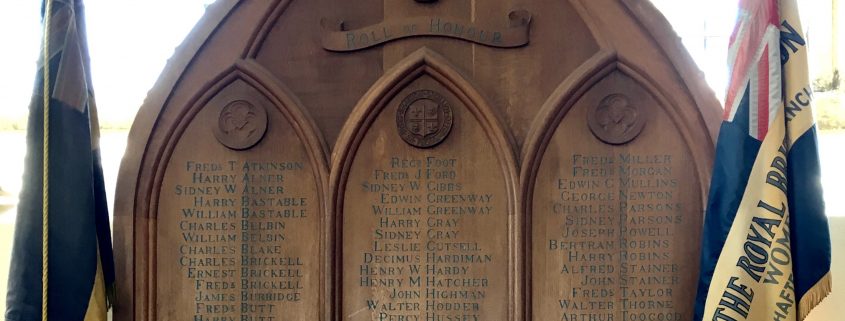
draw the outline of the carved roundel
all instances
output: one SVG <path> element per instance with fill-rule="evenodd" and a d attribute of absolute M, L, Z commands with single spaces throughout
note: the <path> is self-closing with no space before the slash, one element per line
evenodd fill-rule
<path fill-rule="evenodd" d="M 249 149 L 254 146 L 263 138 L 268 126 L 268 119 L 266 110 L 262 107 L 243 100 L 236 100 L 225 106 L 221 111 L 218 119 L 218 123 L 214 130 L 214 135 L 219 142 L 230 149 L 239 150 Z"/>
<path fill-rule="evenodd" d="M 604 98 L 599 105 L 591 110 L 588 115 L 588 124 L 592 133 L 602 141 L 608 144 L 618 145 L 627 143 L 631 141 L 639 135 L 643 129 L 646 121 L 646 117 L 644 117 L 642 108 L 636 105 L 632 104 L 626 96 L 621 94 L 613 94 Z"/>
<path fill-rule="evenodd" d="M 428 148 L 433 147 L 443 142 L 450 132 L 454 121 L 452 108 L 450 104 L 442 95 L 430 90 L 419 90 L 409 94 L 401 103 L 396 114 L 397 125 L 400 137 L 407 143 L 418 148 Z"/>

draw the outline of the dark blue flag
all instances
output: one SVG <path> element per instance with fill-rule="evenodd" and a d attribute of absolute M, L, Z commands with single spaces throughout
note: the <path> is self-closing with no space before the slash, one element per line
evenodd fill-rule
<path fill-rule="evenodd" d="M 91 81 L 82 0 L 46 0 L 43 5 L 44 42 L 28 121 L 27 150 L 23 187 L 18 208 L 7 296 L 6 321 L 71 320 L 106 320 L 106 311 L 111 300 L 106 301 L 114 286 L 114 269 L 107 204 L 98 146 L 99 132 Z M 42 294 L 46 299 L 46 317 L 42 313 Z M 45 251 L 44 229 L 48 230 Z M 46 286 L 41 279 L 46 270 Z"/>

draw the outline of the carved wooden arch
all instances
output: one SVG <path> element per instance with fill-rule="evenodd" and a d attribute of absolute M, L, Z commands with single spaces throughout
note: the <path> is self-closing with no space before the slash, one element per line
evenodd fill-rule
<path fill-rule="evenodd" d="M 243 81 L 258 90 L 273 102 L 275 106 L 290 123 L 305 146 L 309 153 L 311 163 L 315 166 L 318 184 L 324 185 L 328 176 L 328 147 L 318 132 L 314 130 L 315 126 L 313 120 L 304 110 L 299 102 L 286 87 L 262 67 L 254 62 L 246 60 L 237 62 L 227 71 L 214 80 L 191 101 L 189 108 L 184 109 L 178 117 L 181 121 L 168 130 L 167 140 L 163 148 L 164 152 L 158 163 L 156 174 L 156 183 L 160 184 L 166 162 L 187 126 L 198 112 L 207 102 L 230 84 L 238 80 Z M 325 193 L 327 185 L 320 188 L 320 193 Z M 154 217 L 154 210 L 150 209 L 150 217 Z"/>
<path fill-rule="evenodd" d="M 694 60 L 687 50 L 681 39 L 674 31 L 670 23 L 662 13 L 651 1 L 641 0 L 620 0 L 612 2 L 618 3 L 619 10 L 625 13 L 646 39 L 651 42 L 648 46 L 653 47 L 664 55 L 658 59 L 665 58 L 672 68 L 671 72 L 677 73 L 677 81 L 683 88 L 684 93 L 690 97 L 693 105 L 697 106 L 701 117 L 700 122 L 709 129 L 710 137 L 710 143 L 713 147 L 718 132 L 721 118 L 721 110 L 713 107 L 720 107 L 721 103 L 716 98 L 712 90 L 703 77 L 703 72 L 697 68 Z M 633 62 L 623 56 L 635 56 L 634 52 L 623 50 L 616 44 L 621 39 L 615 39 L 614 35 L 618 30 L 608 29 L 608 22 L 603 22 L 601 18 L 606 15 L 602 10 L 607 6 L 618 6 L 614 4 L 606 4 L 602 1 L 582 0 L 569 0 L 589 29 L 593 38 L 599 45 L 602 51 L 616 52 L 622 61 Z M 634 62 L 628 66 L 635 66 Z M 657 80 L 650 83 L 658 83 Z M 644 75 L 647 73 L 638 73 Z"/>
<path fill-rule="evenodd" d="M 276 4 L 271 5 L 272 9 L 267 11 L 266 15 L 262 19 L 253 33 L 243 53 L 243 59 L 250 59 L 255 58 L 261 50 L 261 46 L 265 43 L 266 38 L 277 21 L 285 11 L 289 5 L 294 0 L 272 0 Z"/>
<path fill-rule="evenodd" d="M 512 140 L 499 120 L 499 117 L 485 100 L 456 69 L 451 66 L 446 59 L 430 49 L 423 47 L 401 61 L 376 82 L 357 104 L 342 130 L 332 155 L 330 188 L 332 192 L 331 207 L 334 212 L 334 246 L 333 265 L 336 272 L 333 280 L 335 287 L 331 301 L 336 312 L 335 318 L 339 319 L 342 303 L 342 253 L 341 249 L 342 235 L 344 193 L 354 157 L 369 127 L 386 106 L 387 102 L 403 87 L 423 75 L 429 76 L 447 88 L 460 99 L 475 118 L 493 145 L 506 183 L 505 189 L 508 193 L 508 239 L 510 244 L 508 252 L 508 297 L 512 298 L 509 309 L 509 320 L 519 320 L 523 307 L 521 296 L 523 281 L 517 277 L 522 274 L 521 247 L 516 243 L 522 236 L 522 219 L 518 213 L 517 184 L 518 165 L 516 161 Z"/>
<path fill-rule="evenodd" d="M 602 32 L 599 26 L 595 20 L 596 18 L 592 12 L 584 5 L 583 0 L 569 0 L 569 2 L 575 9 L 578 15 L 587 27 L 590 32 L 590 34 L 601 50 L 612 50 L 612 42 Z"/>
<path fill-rule="evenodd" d="M 695 140 L 688 126 L 682 126 L 683 122 L 679 111 L 669 106 L 676 106 L 673 99 L 668 96 L 644 73 L 627 63 L 625 58 L 612 51 L 602 50 L 583 64 L 554 91 L 533 122 L 523 149 L 521 179 L 524 192 L 528 190 L 535 177 L 537 166 L 544 153 L 546 146 L 553 135 L 556 127 L 579 98 L 593 86 L 614 71 L 618 71 L 634 80 L 653 96 L 662 110 L 668 114 L 687 146 L 701 145 L 703 143 Z M 708 154 L 697 154 L 695 150 L 689 150 L 697 169 L 696 178 L 703 183 L 702 178 L 708 177 L 711 164 L 699 160 L 712 159 L 714 151 L 710 150 Z M 701 184 L 701 198 L 706 200 L 707 184 Z M 713 146 L 714 142 L 708 138 L 705 144 Z"/>
<path fill-rule="evenodd" d="M 262 67 L 254 62 L 241 60 L 237 62 L 198 92 L 179 114 L 178 121 L 166 130 L 164 143 L 156 149 L 148 149 L 147 154 L 153 151 L 160 156 L 155 162 L 151 187 L 146 194 L 138 196 L 136 207 L 145 208 L 144 212 L 136 211 L 135 215 L 141 214 L 151 220 L 143 233 L 147 236 L 146 251 L 140 255 L 149 258 L 147 269 L 143 275 L 136 274 L 136 283 L 142 288 L 135 288 L 134 295 L 143 297 L 141 303 L 135 298 L 135 304 L 147 308 L 142 313 L 141 320 L 157 320 L 155 303 L 156 299 L 157 223 L 159 197 L 169 161 L 182 135 L 194 118 L 208 102 L 235 81 L 242 81 L 259 92 L 272 103 L 293 128 L 306 151 L 313 170 L 314 180 L 317 185 L 318 205 L 320 218 L 321 244 L 320 281 L 319 298 L 325 298 L 325 293 L 330 293 L 332 284 L 327 282 L 330 271 L 326 256 L 326 239 L 332 222 L 329 218 L 327 207 L 329 173 L 328 168 L 328 148 L 309 115 L 305 112 L 297 98 L 280 82 Z M 327 320 L 328 311 L 326 302 L 320 302 L 321 317 Z M 145 195 L 149 202 L 143 202 Z M 135 241 L 144 242 L 143 238 Z"/>
<path fill-rule="evenodd" d="M 584 63 L 563 82 L 558 87 L 543 106 L 532 124 L 523 151 L 520 177 L 521 197 L 521 208 L 524 218 L 524 234 L 525 272 L 525 302 L 526 320 L 532 319 L 532 233 L 534 189 L 541 163 L 551 140 L 560 124 L 574 105 L 597 84 L 613 73 L 618 72 L 631 79 L 656 100 L 658 108 L 666 114 L 684 142 L 685 153 L 690 155 L 693 166 L 696 170 L 693 176 L 700 189 L 699 193 L 702 204 L 706 202 L 709 183 L 709 176 L 712 169 L 709 161 L 713 158 L 714 151 L 710 148 L 692 149 L 688 147 L 702 144 L 713 145 L 710 135 L 705 135 L 706 142 L 696 141 L 696 136 L 684 120 L 681 112 L 671 106 L 677 106 L 673 100 L 643 72 L 630 64 L 626 58 L 611 50 L 602 50 Z M 697 130 L 706 132 L 708 128 L 702 127 Z"/>
<path fill-rule="evenodd" d="M 713 166 L 709 160 L 715 158 L 715 150 L 711 148 L 699 149 L 688 148 L 691 146 L 715 146 L 715 142 L 711 136 L 696 137 L 695 132 L 688 124 L 700 125 L 702 130 L 706 132 L 708 129 L 701 117 L 695 119 L 685 118 L 683 111 L 671 106 L 678 106 L 676 99 L 669 95 L 643 70 L 632 63 L 623 55 L 619 55 L 616 69 L 632 79 L 646 90 L 657 101 L 658 105 L 669 117 L 685 143 L 686 150 L 692 157 L 693 167 L 697 169 L 695 177 L 699 184 L 702 203 L 706 201 L 709 190 L 709 181 Z M 705 213 L 701 212 L 702 218 Z M 703 139 L 704 141 L 699 140 L 695 138 Z"/>

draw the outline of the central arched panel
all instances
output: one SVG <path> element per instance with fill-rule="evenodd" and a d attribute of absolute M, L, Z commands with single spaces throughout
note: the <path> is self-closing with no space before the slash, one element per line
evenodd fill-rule
<path fill-rule="evenodd" d="M 412 55 L 375 85 L 359 104 L 343 131 L 334 159 L 333 173 L 337 234 L 337 261 L 340 313 L 343 320 L 388 320 L 441 319 L 460 315 L 481 320 L 512 320 L 517 296 L 515 280 L 518 264 L 515 254 L 518 220 L 515 214 L 515 165 L 512 148 L 496 117 L 476 92 L 441 57 L 424 48 Z"/>

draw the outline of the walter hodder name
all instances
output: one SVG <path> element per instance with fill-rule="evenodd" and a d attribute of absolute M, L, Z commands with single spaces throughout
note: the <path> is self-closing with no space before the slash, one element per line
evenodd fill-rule
<path fill-rule="evenodd" d="M 364 293 L 387 293 L 387 296 L 366 298 L 367 309 L 374 312 L 374 320 L 478 320 L 490 285 L 487 277 L 476 270 L 492 268 L 493 256 L 482 246 L 483 242 L 474 235 L 464 235 L 478 222 L 492 219 L 492 214 L 497 210 L 492 204 L 496 196 L 486 192 L 479 192 L 477 187 L 469 185 L 461 179 L 458 168 L 462 167 L 459 159 L 434 157 L 408 158 L 392 157 L 380 168 L 374 169 L 369 177 L 359 187 L 368 197 L 372 211 L 368 218 L 373 231 L 371 248 L 360 255 L 358 287 L 379 288 L 387 291 L 368 291 Z"/>
<path fill-rule="evenodd" d="M 600 155 L 572 154 L 568 166 L 562 167 L 560 176 L 553 182 L 553 201 L 550 215 L 557 228 L 550 229 L 547 249 L 552 260 L 560 263 L 558 271 L 547 271 L 549 279 L 556 275 L 569 280 L 564 296 L 558 300 L 561 311 L 560 320 L 572 321 L 593 320 L 597 321 L 682 320 L 682 316 L 674 311 L 677 307 L 672 295 L 679 285 L 679 266 L 672 254 L 674 246 L 670 240 L 675 236 L 676 226 L 683 223 L 682 206 L 678 201 L 679 182 L 673 164 L 674 156 L 663 154 L 633 154 L 623 153 Z"/>
<path fill-rule="evenodd" d="M 306 209 L 312 200 L 299 194 L 295 178 L 304 174 L 302 162 L 267 162 L 235 161 L 213 162 L 186 161 L 183 168 L 187 175 L 174 188 L 172 192 L 183 206 L 180 210 L 178 228 L 181 233 L 178 246 L 179 258 L 178 264 L 184 279 L 194 291 L 193 321 L 235 320 L 246 321 L 272 321 L 281 311 L 280 303 L 296 304 L 302 300 L 303 272 L 307 267 L 303 258 L 293 253 L 294 240 L 289 239 L 288 231 L 305 227 L 303 222 L 310 214 Z"/>

